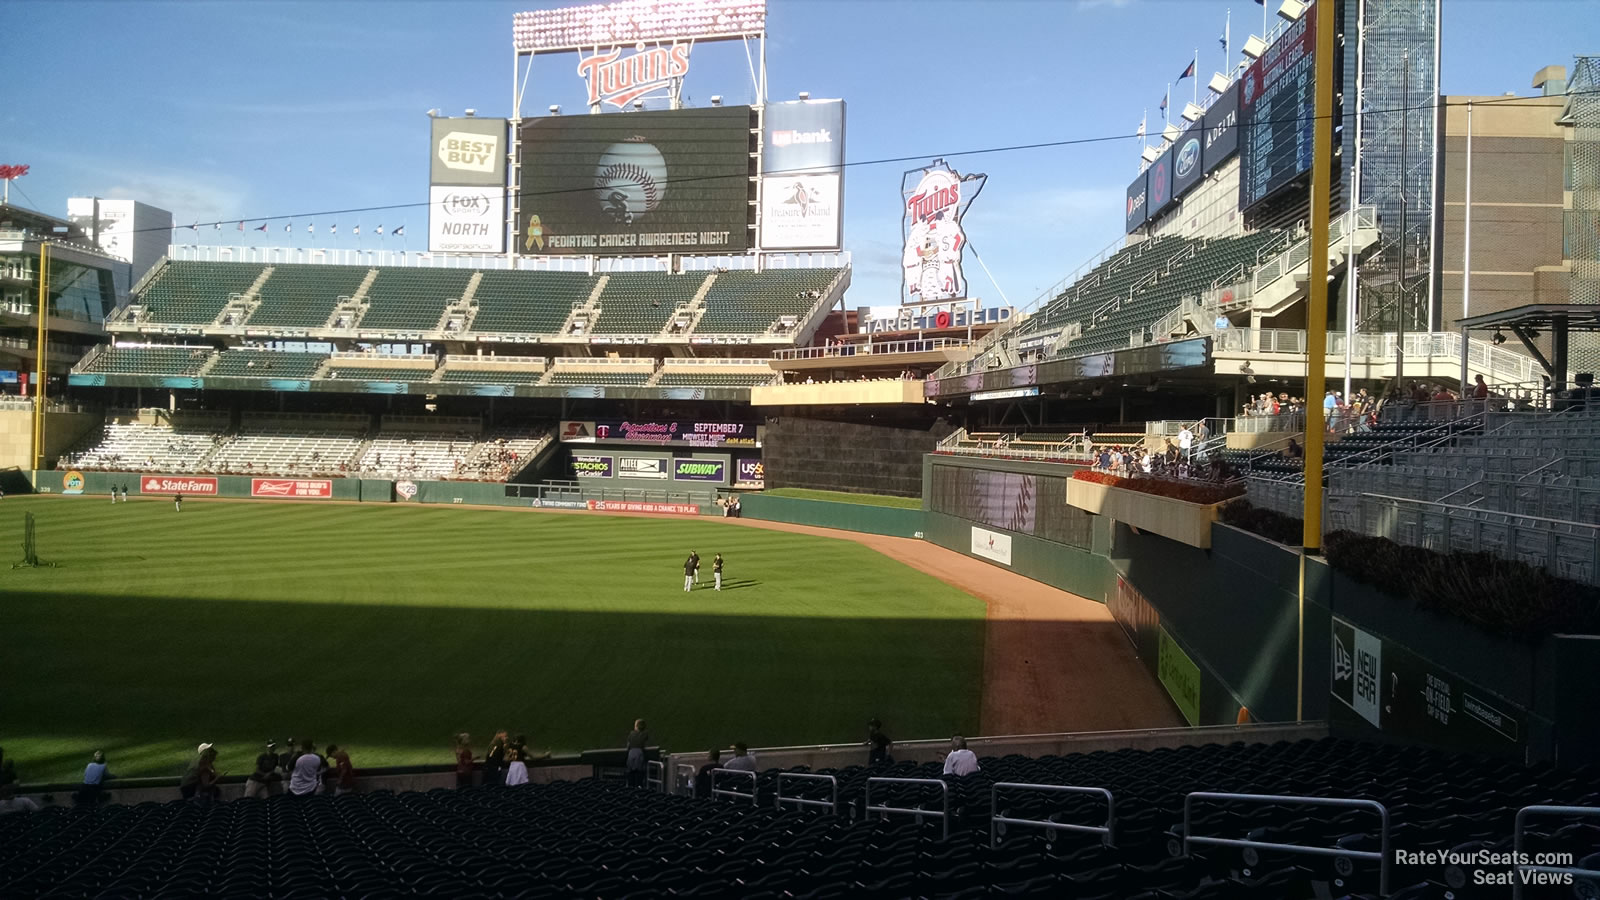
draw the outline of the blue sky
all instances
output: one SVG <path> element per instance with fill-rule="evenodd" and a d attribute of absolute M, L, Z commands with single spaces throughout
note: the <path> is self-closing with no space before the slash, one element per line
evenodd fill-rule
<path fill-rule="evenodd" d="M 356 225 L 354 215 L 308 217 L 306 212 L 411 203 L 415 209 L 359 216 L 364 231 L 406 223 L 410 250 L 425 246 L 427 108 L 502 116 L 511 110 L 511 13 L 563 3 L 287 2 L 56 2 L 9 0 L 4 42 L 9 81 L 0 113 L 0 162 L 32 164 L 12 201 L 62 215 L 70 195 L 131 196 L 172 210 L 178 222 L 294 215 L 302 243 L 304 223 Z M 999 286 L 968 257 L 971 294 L 1022 306 L 1121 236 L 1123 189 L 1137 172 L 1137 143 L 1129 140 L 1029 151 L 960 155 L 958 151 L 1132 133 L 1147 109 L 1153 124 L 1166 87 L 1199 48 L 1201 78 L 1226 66 L 1217 40 L 1231 6 L 1234 46 L 1261 27 L 1261 8 L 1249 0 L 915 0 L 769 0 L 769 98 L 844 97 L 849 103 L 847 154 L 850 163 L 905 156 L 945 157 L 960 170 L 990 176 L 966 221 L 967 234 Z M 1444 8 L 1442 90 L 1451 94 L 1526 93 L 1535 69 L 1600 50 L 1600 20 L 1594 3 L 1559 0 L 1448 0 Z M 911 164 L 853 165 L 846 175 L 846 245 L 856 260 L 849 305 L 892 305 L 899 292 L 900 176 Z M 745 52 L 737 42 L 697 46 L 685 92 L 696 106 L 720 93 L 729 104 L 754 99 Z M 581 111 L 585 97 L 573 54 L 537 60 L 524 112 L 532 116 L 553 103 Z"/>

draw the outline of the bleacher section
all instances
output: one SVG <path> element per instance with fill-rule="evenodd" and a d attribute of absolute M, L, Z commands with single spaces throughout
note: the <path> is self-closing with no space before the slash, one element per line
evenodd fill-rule
<path fill-rule="evenodd" d="M 211 348 L 173 347 L 109 346 L 77 371 L 88 373 L 180 376 L 197 374 L 211 356 Z"/>
<path fill-rule="evenodd" d="M 223 438 L 215 450 L 205 461 L 200 471 L 221 474 L 247 474 L 340 475 L 350 473 L 365 434 L 365 428 L 353 417 L 336 417 L 321 423 L 311 420 L 296 422 L 268 420 L 257 422 L 246 421 L 240 432 Z"/>
<path fill-rule="evenodd" d="M 655 384 L 661 387 L 695 386 L 700 387 L 751 387 L 773 383 L 777 374 L 772 371 L 756 368 L 743 367 L 746 371 L 727 372 L 704 369 L 686 369 L 664 370 Z"/>
<path fill-rule="evenodd" d="M 471 434 L 443 435 L 436 433 L 385 432 L 369 442 L 355 466 L 364 476 L 384 478 L 442 479 L 458 475 L 473 450 L 476 438 Z"/>
<path fill-rule="evenodd" d="M 841 269 L 769 269 L 763 272 L 731 271 L 717 274 L 704 299 L 705 312 L 693 331 L 706 334 L 765 333 L 780 317 L 791 316 L 802 320 L 841 273 Z"/>
<path fill-rule="evenodd" d="M 227 426 L 226 417 L 179 415 L 169 424 L 109 421 L 97 432 L 80 442 L 74 451 L 65 455 L 59 464 L 65 467 L 99 470 L 132 471 L 151 473 L 187 473 L 195 471 L 201 460 L 218 445 Z"/>
<path fill-rule="evenodd" d="M 207 377 L 244 377 L 290 379 L 310 379 L 328 358 L 327 354 L 244 349 L 231 349 L 223 352 L 217 362 L 207 372 Z"/>
<path fill-rule="evenodd" d="M 602 310 L 593 328 L 595 334 L 654 334 L 662 330 L 679 304 L 689 302 L 705 282 L 705 273 L 678 275 L 655 273 L 617 273 L 610 275 L 598 302 Z"/>
<path fill-rule="evenodd" d="M 320 328 L 326 324 L 340 298 L 354 295 L 370 270 L 363 266 L 296 264 L 276 266 L 257 292 L 261 302 L 244 324 L 259 327 Z"/>
<path fill-rule="evenodd" d="M 649 371 L 578 371 L 562 370 L 552 372 L 545 383 L 552 385 L 598 385 L 621 386 L 645 386 L 653 373 Z"/>
<path fill-rule="evenodd" d="M 143 321 L 164 324 L 206 325 L 216 319 L 232 296 L 245 293 L 260 275 L 265 267 L 259 264 L 237 263 L 221 263 L 169 260 L 157 270 L 138 297 L 144 309 Z"/>
<path fill-rule="evenodd" d="M 477 308 L 470 331 L 482 333 L 554 334 L 559 331 L 575 303 L 585 302 L 593 290 L 596 277 L 582 273 L 562 272 L 485 270 L 473 298 Z"/>
<path fill-rule="evenodd" d="M 434 370 L 432 367 L 411 367 L 351 364 L 335 359 L 329 363 L 326 377 L 332 379 L 413 383 L 430 381 Z"/>
<path fill-rule="evenodd" d="M 1038 897 L 1104 900 L 1298 900 L 1309 897 L 1368 898 L 1378 891 L 1377 863 L 1359 858 L 1182 844 L 1185 821 L 1192 835 L 1354 851 L 1452 849 L 1509 854 L 1517 809 L 1533 804 L 1600 805 L 1594 770 L 1568 771 L 1408 747 L 1326 739 L 1288 743 L 1108 751 L 1068 756 L 983 758 L 975 776 L 941 776 L 938 762 L 818 771 L 838 778 L 840 812 L 774 807 L 777 770 L 759 773 L 756 801 L 694 799 L 594 780 L 514 787 L 274 798 L 205 808 L 182 802 L 83 811 L 60 808 L 0 818 L 0 893 L 6 896 L 457 897 L 933 898 Z M 1596 868 L 1600 828 L 1568 816 L 1544 816 L 1530 823 L 1524 849 Z M 990 815 L 1094 826 L 1108 820 L 1102 797 L 1021 790 L 992 794 L 999 782 L 1103 787 L 1116 802 L 1111 836 L 998 824 L 991 847 Z M 1406 899 L 1504 895 L 1504 891 L 1448 894 L 1445 882 L 1472 869 L 1442 860 L 1394 867 L 1390 896 Z M 1197 800 L 1186 816 L 1185 795 L 1197 791 L 1350 798 L 1381 802 L 1387 811 L 1387 843 L 1376 810 Z M 937 819 L 864 812 L 867 777 L 922 778 L 931 783 L 874 785 L 873 804 L 941 812 L 948 791 L 949 837 Z M 783 794 L 817 799 L 819 792 L 790 781 Z M 717 787 L 746 791 L 750 780 L 723 776 Z M 1587 883 L 1558 896 L 1592 896 Z"/>
<path fill-rule="evenodd" d="M 462 297 L 474 273 L 467 269 L 435 269 L 387 267 L 378 269 L 378 274 L 365 295 L 369 305 L 357 328 L 363 330 L 431 331 L 438 327 L 447 303 Z"/>
<path fill-rule="evenodd" d="M 543 378 L 543 369 L 529 369 L 523 370 L 510 370 L 446 369 L 439 378 L 444 383 L 536 385 Z"/>

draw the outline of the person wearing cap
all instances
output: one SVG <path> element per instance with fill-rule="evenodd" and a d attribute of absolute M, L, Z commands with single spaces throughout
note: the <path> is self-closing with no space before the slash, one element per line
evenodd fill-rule
<path fill-rule="evenodd" d="M 288 788 L 290 793 L 297 796 L 309 796 L 316 793 L 321 784 L 322 772 L 326 765 L 325 760 L 314 750 L 314 742 L 310 739 L 303 739 L 299 753 L 293 764 Z"/>
<path fill-rule="evenodd" d="M 92 756 L 91 762 L 86 765 L 82 786 L 73 798 L 76 806 L 95 809 L 106 797 L 104 790 L 105 782 L 114 777 L 109 773 L 104 750 L 96 750 Z"/>
<path fill-rule="evenodd" d="M 277 743 L 268 741 L 263 752 L 256 757 L 255 770 L 248 776 L 243 793 L 244 798 L 266 798 L 281 793 L 282 776 L 277 772 L 278 762 Z"/>
<path fill-rule="evenodd" d="M 740 741 L 731 745 L 735 755 L 724 764 L 722 768 L 743 771 L 758 772 L 758 765 L 755 756 L 749 753 L 747 743 Z"/>
<path fill-rule="evenodd" d="M 217 751 L 212 743 L 201 743 L 197 749 L 197 756 L 186 771 L 180 782 L 180 793 L 184 800 L 192 800 L 201 805 L 207 805 L 220 799 L 220 789 L 217 785 L 220 776 L 215 767 Z"/>

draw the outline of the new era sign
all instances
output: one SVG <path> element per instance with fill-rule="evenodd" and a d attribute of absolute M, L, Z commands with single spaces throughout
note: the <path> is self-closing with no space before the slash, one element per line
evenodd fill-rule
<path fill-rule="evenodd" d="M 328 480 L 308 480 L 256 478 L 252 479 L 251 496 L 259 498 L 306 499 L 327 499 L 332 497 L 332 482 Z"/>
<path fill-rule="evenodd" d="M 212 496 L 218 495 L 218 480 L 214 477 L 203 477 L 160 475 L 143 475 L 139 480 L 140 492 L 146 494 L 178 494 Z"/>

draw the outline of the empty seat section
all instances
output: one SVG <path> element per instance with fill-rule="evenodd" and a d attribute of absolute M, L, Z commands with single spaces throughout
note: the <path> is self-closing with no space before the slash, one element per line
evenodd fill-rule
<path fill-rule="evenodd" d="M 328 358 L 326 354 L 242 349 L 232 349 L 223 352 L 217 362 L 207 373 L 207 378 L 218 377 L 241 377 L 295 379 L 309 379 Z"/>
<path fill-rule="evenodd" d="M 627 371 L 623 372 L 605 371 L 583 371 L 561 370 L 552 373 L 547 383 L 553 385 L 602 385 L 625 386 L 644 386 L 653 374 L 648 371 Z"/>
<path fill-rule="evenodd" d="M 481 384 L 536 384 L 543 378 L 543 370 L 480 370 L 448 369 L 441 375 L 441 381 L 448 383 Z"/>
<path fill-rule="evenodd" d="M 574 304 L 586 302 L 594 287 L 596 277 L 583 273 L 565 272 L 485 270 L 473 298 L 477 308 L 471 327 L 473 332 L 535 334 L 554 334 L 560 331 Z"/>
<path fill-rule="evenodd" d="M 144 319 L 156 323 L 203 325 L 214 321 L 233 296 L 245 293 L 264 270 L 264 265 L 244 263 L 184 261 L 168 260 L 135 299 L 145 307 Z"/>
<path fill-rule="evenodd" d="M 188 416 L 180 414 L 167 423 L 122 422 L 108 421 L 100 431 L 81 441 L 76 449 L 63 458 L 61 465 L 82 469 L 163 473 L 184 473 L 196 471 L 202 459 L 220 442 L 227 427 L 227 416 Z"/>
<path fill-rule="evenodd" d="M 370 270 L 365 266 L 281 264 L 275 267 L 257 293 L 261 301 L 246 322 L 246 326 L 267 327 L 319 328 L 324 326 L 341 298 L 354 295 Z"/>
<path fill-rule="evenodd" d="M 679 304 L 690 301 L 705 281 L 705 273 L 680 274 L 652 273 L 619 273 L 610 275 L 599 300 L 601 311 L 593 329 L 594 333 L 615 334 L 655 334 L 663 329 Z"/>
<path fill-rule="evenodd" d="M 438 328 L 446 305 L 462 297 L 473 274 L 471 269 L 435 269 L 386 267 L 381 269 L 367 292 L 368 309 L 357 326 L 361 330 L 376 329 L 406 331 L 431 331 Z"/>
<path fill-rule="evenodd" d="M 727 387 L 750 387 L 772 383 L 776 373 L 770 370 L 757 369 L 745 371 L 730 372 L 689 369 L 687 370 L 666 370 L 657 381 L 658 386 L 667 387 L 690 386 Z"/>
<path fill-rule="evenodd" d="M 841 269 L 770 269 L 763 272 L 733 271 L 716 274 L 704 300 L 705 311 L 695 328 L 696 333 L 714 334 L 721 333 L 764 334 L 782 316 L 792 316 L 802 320 L 827 292 L 842 270 Z"/>
<path fill-rule="evenodd" d="M 415 383 L 426 382 L 432 379 L 433 369 L 417 367 L 342 365 L 336 360 L 329 367 L 323 377 L 330 379 Z"/>
<path fill-rule="evenodd" d="M 186 347 L 160 347 L 112 346 L 106 348 L 80 371 L 88 373 L 135 375 L 190 376 L 197 374 L 212 355 L 212 350 L 208 348 Z"/>

